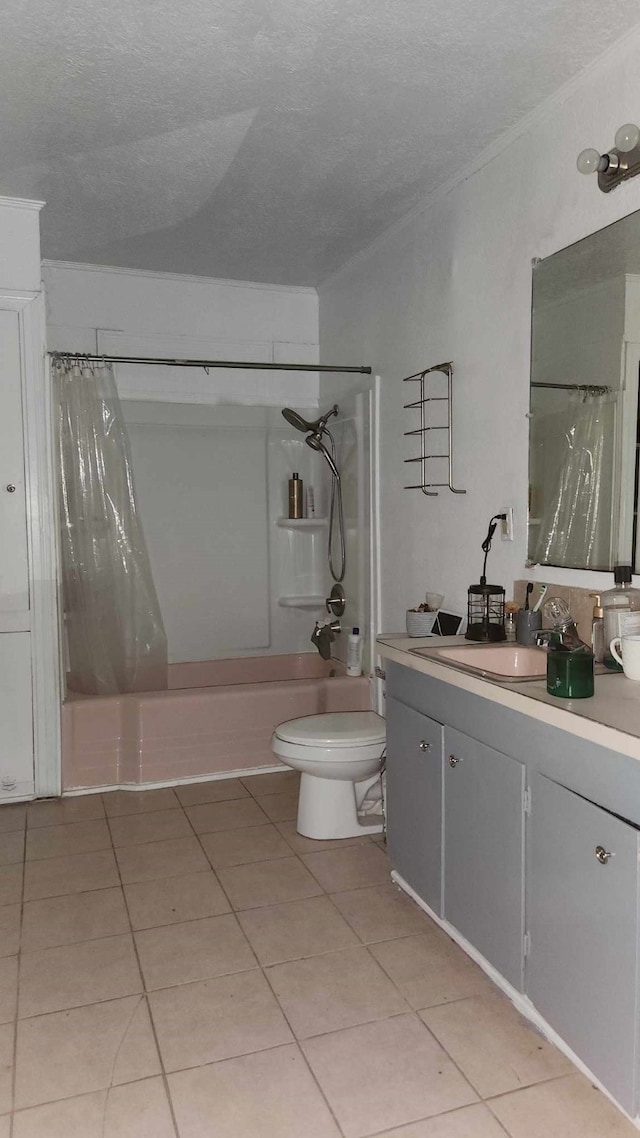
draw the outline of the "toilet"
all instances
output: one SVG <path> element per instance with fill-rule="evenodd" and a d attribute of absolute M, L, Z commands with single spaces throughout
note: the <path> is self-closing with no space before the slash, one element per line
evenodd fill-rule
<path fill-rule="evenodd" d="M 379 780 L 385 748 L 386 734 L 384 719 L 372 711 L 355 711 L 308 716 L 288 721 L 279 725 L 272 736 L 271 747 L 275 755 L 288 766 L 301 772 L 297 822 L 297 830 L 301 835 L 315 839 L 335 839 L 382 832 L 383 825 L 379 815 L 358 816 L 358 811 L 367 792 Z"/>

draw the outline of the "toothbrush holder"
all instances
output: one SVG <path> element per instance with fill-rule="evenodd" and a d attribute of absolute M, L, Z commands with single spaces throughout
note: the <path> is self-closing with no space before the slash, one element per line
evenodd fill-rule
<path fill-rule="evenodd" d="M 535 633 L 541 629 L 542 621 L 542 615 L 540 611 L 535 612 L 530 609 L 520 609 L 516 615 L 516 642 L 522 645 L 535 645 Z"/>

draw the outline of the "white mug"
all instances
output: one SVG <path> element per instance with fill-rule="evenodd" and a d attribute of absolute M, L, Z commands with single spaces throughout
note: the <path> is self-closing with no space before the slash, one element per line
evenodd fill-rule
<path fill-rule="evenodd" d="M 631 680 L 640 681 L 640 635 L 624 635 L 613 639 L 610 643 L 610 651 L 615 660 L 622 665 L 625 676 Z"/>

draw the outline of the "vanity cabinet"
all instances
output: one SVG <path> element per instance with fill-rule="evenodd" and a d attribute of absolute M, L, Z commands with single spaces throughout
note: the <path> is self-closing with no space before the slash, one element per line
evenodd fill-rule
<path fill-rule="evenodd" d="M 387 779 L 388 847 L 391 863 L 399 878 L 492 966 L 521 1010 L 547 1023 L 631 1116 L 637 1115 L 640 1092 L 640 761 L 514 709 L 486 696 L 391 662 L 387 663 Z M 419 743 L 442 741 L 441 761 L 431 766 Z M 436 890 L 442 874 L 442 893 Z"/>
<path fill-rule="evenodd" d="M 525 765 L 447 726 L 444 732 L 444 916 L 518 990 L 522 989 L 524 914 L 524 811 Z"/>
<path fill-rule="evenodd" d="M 638 828 L 536 772 L 532 780 L 532 793 L 528 922 L 530 949 L 527 972 L 527 993 L 539 1012 L 631 1114 L 635 1107 L 638 1022 L 638 915 L 640 835 Z"/>
<path fill-rule="evenodd" d="M 390 696 L 387 700 L 386 722 L 387 730 L 387 840 L 393 855 L 393 867 L 435 913 L 441 914 L 442 880 L 442 782 L 443 726 Z"/>

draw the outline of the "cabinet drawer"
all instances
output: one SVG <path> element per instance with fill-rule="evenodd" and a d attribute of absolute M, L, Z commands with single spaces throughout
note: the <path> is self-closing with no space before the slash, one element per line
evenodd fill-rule
<path fill-rule="evenodd" d="M 410 708 L 393 698 L 387 698 L 387 837 L 390 860 L 397 872 L 436 913 L 440 914 L 442 889 L 442 725 Z"/>
<path fill-rule="evenodd" d="M 541 775 L 535 774 L 532 784 L 531 844 L 529 900 L 530 955 L 527 966 L 527 992 L 537 1009 L 628 1111 L 634 1115 L 636 1103 L 636 1059 L 638 1004 L 637 972 L 638 958 L 638 874 L 639 834 L 637 828 Z"/>
<path fill-rule="evenodd" d="M 446 917 L 517 990 L 522 988 L 524 913 L 524 796 L 525 768 L 522 764 L 452 728 L 446 727 L 444 739 L 444 912 Z"/>

